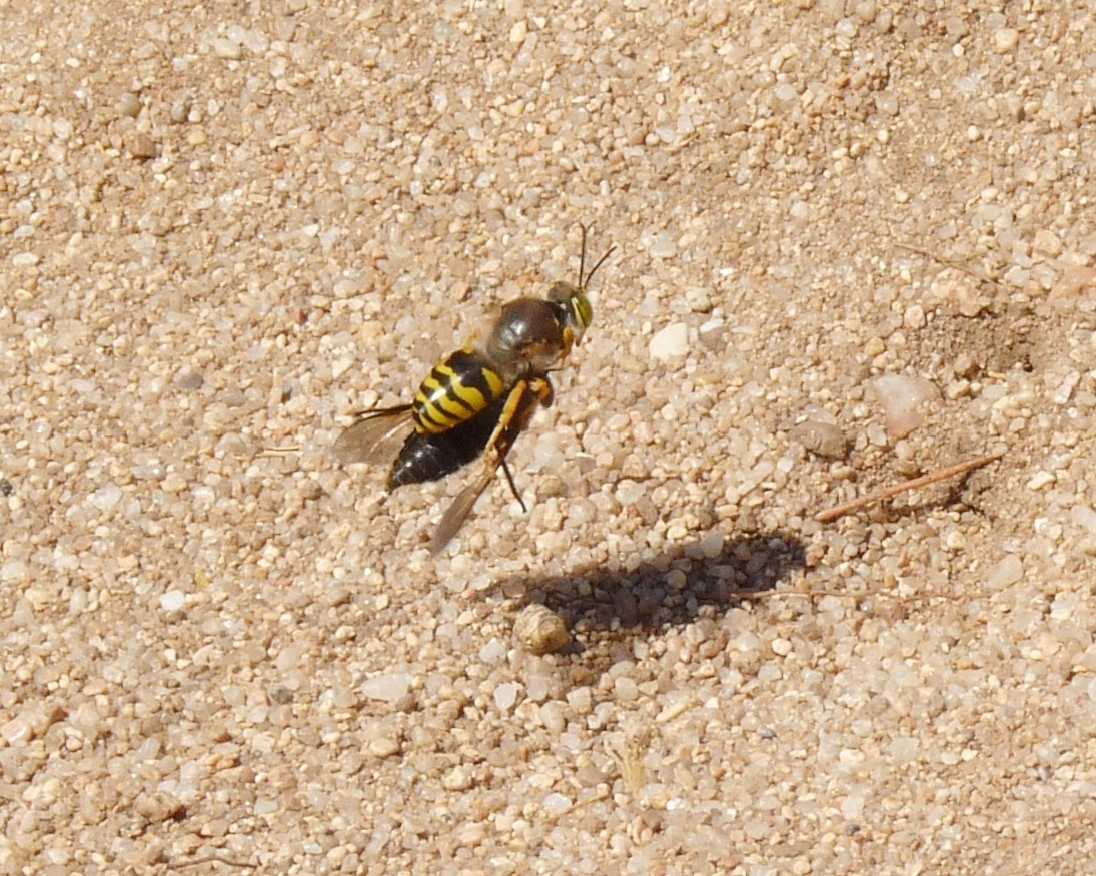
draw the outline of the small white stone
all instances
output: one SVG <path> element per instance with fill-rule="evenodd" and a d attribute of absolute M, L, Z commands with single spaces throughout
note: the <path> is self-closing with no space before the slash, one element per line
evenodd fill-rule
<path fill-rule="evenodd" d="M 561 815 L 568 811 L 572 805 L 571 799 L 562 794 L 556 793 L 550 793 L 545 798 L 543 802 L 543 807 L 546 814 L 553 817 Z"/>
<path fill-rule="evenodd" d="M 1004 53 L 1011 52 L 1018 45 L 1019 35 L 1018 30 L 1011 28 L 1004 27 L 997 30 L 994 34 L 994 44 L 995 48 L 998 53 Z"/>
<path fill-rule="evenodd" d="M 926 316 L 923 307 L 918 304 L 913 304 L 906 309 L 904 315 L 904 323 L 907 328 L 916 329 L 923 328 L 926 324 Z"/>
<path fill-rule="evenodd" d="M 686 302 L 692 311 L 700 313 L 707 313 L 712 310 L 713 304 L 711 296 L 708 290 L 702 287 L 691 287 L 686 290 L 685 297 Z"/>
<path fill-rule="evenodd" d="M 221 58 L 232 60 L 239 60 L 242 56 L 242 49 L 241 45 L 228 38 L 220 37 L 213 40 L 213 48 L 214 54 Z"/>
<path fill-rule="evenodd" d="M 461 791 L 466 790 L 472 786 L 472 777 L 469 772 L 462 767 L 458 765 L 451 770 L 442 777 L 442 787 L 450 791 Z"/>
<path fill-rule="evenodd" d="M 519 20 L 513 24 L 510 30 L 509 37 L 510 44 L 519 45 L 524 41 L 527 34 L 527 23 L 523 20 Z"/>
<path fill-rule="evenodd" d="M 776 638 L 771 643 L 771 647 L 774 653 L 780 656 L 787 656 L 792 650 L 792 642 L 783 638 Z"/>
<path fill-rule="evenodd" d="M 160 599 L 160 603 L 161 609 L 168 612 L 179 611 L 185 606 L 185 595 L 182 591 L 176 590 L 172 590 L 163 594 Z"/>
<path fill-rule="evenodd" d="M 332 362 L 332 378 L 337 379 L 343 375 L 354 363 L 354 358 L 351 356 L 343 356 L 336 359 Z"/>
<path fill-rule="evenodd" d="M 380 758 L 384 758 L 389 757 L 399 752 L 400 748 L 399 740 L 391 734 L 385 733 L 370 740 L 368 744 L 368 750 L 371 755 Z"/>
<path fill-rule="evenodd" d="M 667 259 L 672 258 L 677 255 L 678 250 L 676 242 L 670 234 L 665 232 L 658 235 L 652 242 L 649 248 L 649 253 L 653 258 L 662 259 Z"/>
<path fill-rule="evenodd" d="M 1020 558 L 1014 554 L 1008 554 L 990 571 L 987 580 L 987 586 L 992 589 L 1001 589 L 1020 581 L 1023 575 L 1023 568 Z"/>
<path fill-rule="evenodd" d="M 650 339 L 649 350 L 651 357 L 657 360 L 667 360 L 683 356 L 689 351 L 688 326 L 680 322 L 669 325 L 658 332 Z"/>
<path fill-rule="evenodd" d="M 887 430 L 891 437 L 897 439 L 902 438 L 924 423 L 923 404 L 939 402 L 941 395 L 934 383 L 920 377 L 890 374 L 881 376 L 872 381 L 871 390 L 883 406 L 885 414 Z"/>
<path fill-rule="evenodd" d="M 492 638 L 479 650 L 479 658 L 483 663 L 490 664 L 496 664 L 505 655 L 506 651 L 505 645 L 496 638 Z"/>
<path fill-rule="evenodd" d="M 887 748 L 888 753 L 893 759 L 902 763 L 910 762 L 917 759 L 920 749 L 920 744 L 918 738 L 907 736 L 902 736 L 894 739 Z"/>
<path fill-rule="evenodd" d="M 1068 403 L 1073 393 L 1081 378 L 1080 372 L 1076 370 L 1071 370 L 1065 377 L 1053 393 L 1053 400 L 1056 404 L 1063 405 Z"/>
<path fill-rule="evenodd" d="M 521 685 L 511 682 L 499 684 L 495 689 L 494 694 L 494 700 L 497 708 L 501 711 L 505 712 L 512 708 L 516 701 Z"/>
<path fill-rule="evenodd" d="M 40 258 L 37 254 L 30 252 L 22 252 L 15 254 L 12 258 L 12 262 L 15 267 L 31 267 L 38 264 Z"/>
<path fill-rule="evenodd" d="M 122 497 L 122 491 L 115 483 L 109 482 L 91 495 L 89 500 L 94 507 L 103 512 L 109 512 L 116 506 Z"/>
<path fill-rule="evenodd" d="M 1033 476 L 1028 482 L 1027 487 L 1030 490 L 1037 491 L 1055 482 L 1055 477 L 1051 474 L 1044 471 L 1040 471 Z"/>
<path fill-rule="evenodd" d="M 0 581 L 6 584 L 12 584 L 24 581 L 28 578 L 28 570 L 26 564 L 20 560 L 10 560 L 0 567 Z"/>
<path fill-rule="evenodd" d="M 362 683 L 361 692 L 366 698 L 388 702 L 396 702 L 409 692 L 412 679 L 408 673 L 392 673 L 372 677 Z"/>

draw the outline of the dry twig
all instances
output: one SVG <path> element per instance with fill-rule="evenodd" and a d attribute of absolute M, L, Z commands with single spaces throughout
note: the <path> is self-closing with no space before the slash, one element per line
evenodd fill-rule
<path fill-rule="evenodd" d="M 930 259 L 940 264 L 964 273 L 982 282 L 990 284 L 1007 291 L 1008 287 L 1001 282 L 985 274 L 959 262 L 947 259 L 930 251 L 913 245 L 900 242 L 895 242 L 898 247 Z"/>
<path fill-rule="evenodd" d="M 998 460 L 1004 456 L 1004 450 L 939 470 L 935 472 L 873 493 L 831 508 L 816 515 L 814 520 L 824 523 L 831 522 L 845 515 L 902 493 L 920 488 L 976 469 Z"/>
<path fill-rule="evenodd" d="M 209 863 L 219 863 L 227 866 L 245 869 L 255 869 L 259 865 L 254 864 L 234 861 L 218 855 L 209 855 L 204 857 L 187 861 L 169 862 L 164 865 L 168 870 L 177 869 L 182 869 Z"/>

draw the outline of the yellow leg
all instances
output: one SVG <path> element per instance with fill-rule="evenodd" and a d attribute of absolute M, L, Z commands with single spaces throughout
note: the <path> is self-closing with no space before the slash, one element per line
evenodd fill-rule
<path fill-rule="evenodd" d="M 507 398 L 497 423 L 486 443 L 484 451 L 485 456 L 492 453 L 499 438 L 512 421 L 518 410 L 525 392 L 531 384 L 523 379 L 516 382 Z M 494 466 L 498 465 L 499 459 L 493 461 Z M 492 461 L 488 460 L 488 466 Z"/>
<path fill-rule="evenodd" d="M 543 406 L 548 407 L 552 405 L 554 398 L 554 389 L 549 379 L 546 377 L 532 377 L 529 382 L 529 387 L 538 397 Z"/>

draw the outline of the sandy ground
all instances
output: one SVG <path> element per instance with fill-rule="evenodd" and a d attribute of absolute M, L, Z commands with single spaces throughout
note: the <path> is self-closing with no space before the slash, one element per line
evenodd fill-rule
<path fill-rule="evenodd" d="M 0 865 L 5 873 L 384 873 L 1085 874 L 1096 859 L 1096 471 L 1093 449 L 1096 408 L 1096 11 L 1089 1 L 945 2 L 599 3 L 132 2 L 0 0 Z M 406 399 L 427 369 L 507 300 L 577 274 L 580 222 L 594 222 L 591 250 L 620 247 L 593 285 L 596 321 L 510 457 L 530 512 L 523 515 L 501 482 L 487 491 L 453 548 L 436 560 L 425 549 L 430 530 L 469 474 L 381 498 L 385 471 L 336 465 L 328 450 L 354 408 Z M 973 456 L 1000 451 L 997 464 L 823 526 L 812 517 L 827 506 Z M 554 610 L 575 635 L 570 650 L 536 657 L 514 639 L 515 620 L 529 603 Z M 926 394 L 909 433 L 884 414 L 887 374 Z"/>

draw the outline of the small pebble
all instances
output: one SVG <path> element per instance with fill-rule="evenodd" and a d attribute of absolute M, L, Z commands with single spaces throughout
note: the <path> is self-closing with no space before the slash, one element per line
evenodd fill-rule
<path fill-rule="evenodd" d="M 797 423 L 790 431 L 790 437 L 810 452 L 827 459 L 839 460 L 847 457 L 849 446 L 849 442 L 843 431 L 835 424 L 813 419 Z"/>
<path fill-rule="evenodd" d="M 127 117 L 134 118 L 138 116 L 140 112 L 141 106 L 139 99 L 136 95 L 130 92 L 124 92 L 120 98 L 118 104 L 118 110 L 121 115 Z"/>
<path fill-rule="evenodd" d="M 367 698 L 392 703 L 402 699 L 410 690 L 412 678 L 408 673 L 394 673 L 375 676 L 364 681 L 361 686 L 361 694 Z"/>
<path fill-rule="evenodd" d="M 516 701 L 518 694 L 521 689 L 521 685 L 514 683 L 502 683 L 495 688 L 494 695 L 494 700 L 496 705 L 499 710 L 505 712 L 512 708 Z"/>
<path fill-rule="evenodd" d="M 673 236 L 668 233 L 663 232 L 656 237 L 651 244 L 648 251 L 651 257 L 658 259 L 670 259 L 677 255 L 678 249 L 676 241 Z"/>
<path fill-rule="evenodd" d="M 1003 27 L 994 32 L 994 44 L 995 50 L 999 53 L 1007 53 L 1013 51 L 1017 46 L 1019 39 L 1019 34 L 1017 30 L 1012 28 Z"/>
<path fill-rule="evenodd" d="M 163 594 L 160 598 L 160 605 L 162 610 L 169 612 L 179 611 L 184 608 L 186 599 L 185 595 L 182 591 L 176 590 L 172 590 Z"/>
<path fill-rule="evenodd" d="M 905 437 L 925 422 L 925 414 L 923 406 L 933 405 L 941 401 L 941 393 L 933 383 L 921 377 L 902 375 L 884 375 L 872 381 L 871 390 L 884 407 L 887 431 L 892 439 L 899 439 Z"/>
<path fill-rule="evenodd" d="M 1008 554 L 995 565 L 988 575 L 986 585 L 993 590 L 1003 589 L 1020 581 L 1023 575 L 1023 566 L 1019 557 L 1014 554 Z"/>
<path fill-rule="evenodd" d="M 107 512 L 113 510 L 121 499 L 123 494 L 120 488 L 112 482 L 105 485 L 93 493 L 90 498 L 90 502 L 100 511 Z"/>
<path fill-rule="evenodd" d="M 558 652 L 567 647 L 571 641 L 570 633 L 563 618 L 558 614 L 545 606 L 537 604 L 531 604 L 524 609 L 514 622 L 514 634 L 524 649 L 535 655 L 541 655 Z"/>
<path fill-rule="evenodd" d="M 149 134 L 141 132 L 133 132 L 126 138 L 127 148 L 130 155 L 135 158 L 143 160 L 155 158 L 158 152 L 157 144 Z"/>
<path fill-rule="evenodd" d="M 688 326 L 684 323 L 674 323 L 657 332 L 651 339 L 649 345 L 649 352 L 653 359 L 663 361 L 685 356 L 689 350 Z"/>
<path fill-rule="evenodd" d="M 214 54 L 218 57 L 229 60 L 239 60 L 243 54 L 243 49 L 240 44 L 230 39 L 222 37 L 218 37 L 213 42 L 213 48 Z"/>

